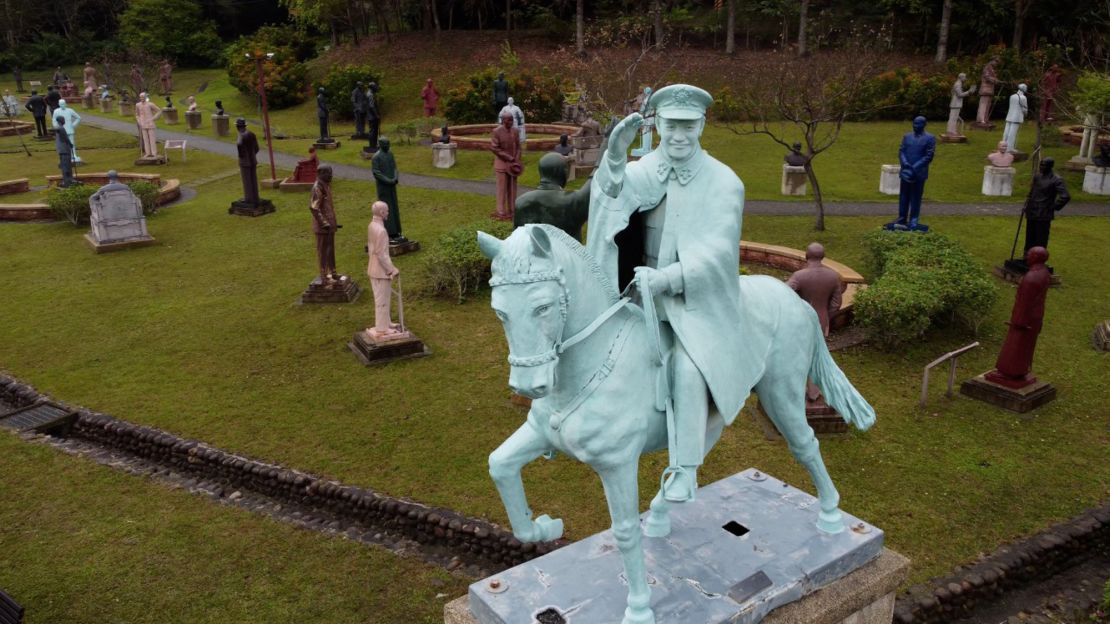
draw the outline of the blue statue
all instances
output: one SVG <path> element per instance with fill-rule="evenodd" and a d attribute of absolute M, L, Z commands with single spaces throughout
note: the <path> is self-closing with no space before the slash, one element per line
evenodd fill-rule
<path fill-rule="evenodd" d="M 489 457 L 491 470 L 517 539 L 544 542 L 562 536 L 562 521 L 542 515 L 533 519 L 519 475 L 522 467 L 539 456 L 559 451 L 590 465 L 601 477 L 630 587 L 624 624 L 654 623 L 640 538 L 638 460 L 642 453 L 667 448 L 670 460 L 644 530 L 650 538 L 669 534 L 668 503 L 693 499 L 697 469 L 754 388 L 797 459 L 807 468 L 818 492 L 817 528 L 832 533 L 844 530 L 839 497 L 823 463 L 816 439 L 805 417 L 806 377 L 812 378 L 845 419 L 863 430 L 873 425 L 875 412 L 851 385 L 829 355 L 815 311 L 781 281 L 765 276 L 737 277 L 744 186 L 731 170 L 702 151 L 699 141 L 711 96 L 695 86 L 673 85 L 659 90 L 653 98 L 661 146 L 637 162 L 627 163 L 626 152 L 639 133 L 643 118 L 634 112 L 614 127 L 602 164 L 592 183 L 588 249 L 560 229 L 546 225 L 524 225 L 503 242 L 479 232 L 479 246 L 492 261 L 492 306 L 503 323 L 509 345 L 510 387 L 534 400 L 526 422 Z M 642 256 L 630 289 L 637 297 L 621 297 L 618 285 L 618 237 L 630 228 L 641 229 Z"/>
<path fill-rule="evenodd" d="M 899 151 L 900 171 L 899 215 L 897 220 L 886 225 L 885 229 L 927 232 L 929 227 L 918 222 L 925 183 L 928 177 L 928 168 L 935 154 L 936 140 L 933 135 L 925 132 L 926 120 L 923 116 L 916 116 L 912 123 L 913 131 L 904 135 Z"/>

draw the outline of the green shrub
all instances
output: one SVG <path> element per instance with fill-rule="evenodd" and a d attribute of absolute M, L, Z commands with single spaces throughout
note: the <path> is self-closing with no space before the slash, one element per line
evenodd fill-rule
<path fill-rule="evenodd" d="M 153 215 L 158 210 L 157 201 L 159 194 L 159 187 L 151 182 L 138 181 L 127 183 L 131 189 L 141 201 L 143 214 L 147 216 Z"/>
<path fill-rule="evenodd" d="M 259 53 L 274 53 L 273 58 L 262 62 L 268 106 L 275 109 L 289 107 L 304 101 L 307 96 L 307 66 L 301 61 L 305 52 L 301 42 L 302 37 L 296 29 L 288 26 L 283 27 L 265 26 L 252 35 L 241 37 L 227 48 L 229 82 L 244 94 L 253 95 L 257 94 L 258 76 L 256 62 L 245 55 Z"/>
<path fill-rule="evenodd" d="M 120 18 L 119 36 L 129 49 L 159 58 L 168 58 L 181 65 L 203 67 L 210 66 L 220 58 L 223 44 L 218 36 L 215 21 L 204 19 L 201 4 L 193 0 L 131 0 Z"/>
<path fill-rule="evenodd" d="M 563 93 L 571 88 L 563 79 L 545 68 L 535 73 L 525 69 L 519 69 L 511 76 L 507 76 L 509 83 L 509 94 L 523 111 L 527 123 L 549 123 L 559 121 L 562 113 Z M 492 100 L 493 84 L 499 71 L 494 68 L 487 68 L 467 76 L 465 85 L 448 91 L 445 111 L 447 119 L 453 124 L 471 124 L 496 123 Z"/>
<path fill-rule="evenodd" d="M 887 119 L 909 119 L 918 115 L 924 115 L 927 119 L 940 121 L 947 119 L 952 77 L 945 74 L 924 75 L 906 68 L 884 72 L 869 80 L 863 87 L 857 99 L 859 103 L 856 110 L 874 110 L 865 117 Z"/>
<path fill-rule="evenodd" d="M 351 94 L 355 87 L 357 82 L 362 82 L 364 88 L 371 82 L 377 82 L 381 87 L 383 75 L 381 71 L 368 65 L 345 65 L 333 67 L 326 75 L 323 80 L 315 85 L 313 92 L 319 87 L 324 87 L 330 112 L 334 116 L 338 116 L 344 119 L 353 119 L 353 107 L 351 99 Z M 376 102 L 379 112 L 384 115 L 383 102 L 383 94 L 380 89 L 376 96 Z"/>
<path fill-rule="evenodd" d="M 101 187 L 91 184 L 78 184 L 67 188 L 54 188 L 47 194 L 47 204 L 56 216 L 69 222 L 76 226 L 89 224 L 90 216 L 89 198 Z M 148 217 L 157 211 L 157 200 L 159 193 L 159 188 L 154 184 L 143 181 L 135 181 L 127 184 L 141 201 L 143 214 Z"/>
<path fill-rule="evenodd" d="M 435 296 L 456 297 L 459 303 L 463 303 L 467 294 L 478 292 L 489 277 L 490 262 L 482 253 L 477 242 L 476 231 L 482 231 L 502 239 L 512 233 L 512 223 L 483 221 L 451 230 L 441 236 L 425 257 L 425 266 L 431 278 L 429 289 Z"/>
<path fill-rule="evenodd" d="M 865 235 L 864 242 L 870 253 L 869 261 L 878 278 L 855 298 L 855 319 L 885 347 L 894 347 L 922 335 L 932 326 L 954 318 L 975 332 L 997 299 L 995 286 L 978 265 L 972 256 L 950 238 L 937 233 L 913 234 L 880 230 Z"/>

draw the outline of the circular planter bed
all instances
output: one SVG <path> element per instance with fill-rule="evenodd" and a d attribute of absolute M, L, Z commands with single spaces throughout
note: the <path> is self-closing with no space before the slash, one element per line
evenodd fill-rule
<path fill-rule="evenodd" d="M 20 134 L 29 134 L 34 131 L 34 123 L 15 120 L 2 119 L 0 122 L 0 137 L 13 136 Z"/>
<path fill-rule="evenodd" d="M 563 134 L 572 135 L 580 129 L 576 126 L 565 124 L 539 124 L 525 123 L 526 134 L 525 151 L 551 151 L 559 142 L 559 136 Z M 477 150 L 490 150 L 490 136 L 497 124 L 472 124 L 468 125 L 452 126 L 448 128 L 452 142 L 457 144 L 460 149 Z M 432 129 L 431 134 L 433 141 L 439 141 L 442 137 L 441 129 Z"/>

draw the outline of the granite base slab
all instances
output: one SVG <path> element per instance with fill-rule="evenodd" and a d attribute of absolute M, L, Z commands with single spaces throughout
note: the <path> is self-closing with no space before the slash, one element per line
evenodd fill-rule
<path fill-rule="evenodd" d="M 390 242 L 389 247 L 389 255 L 393 257 L 415 252 L 420 250 L 421 246 L 418 241 L 406 240 L 405 241 L 396 243 Z"/>
<path fill-rule="evenodd" d="M 261 199 L 257 204 L 239 200 L 232 202 L 230 207 L 228 213 L 243 216 L 256 217 L 275 212 L 275 205 L 269 200 L 265 199 Z"/>
<path fill-rule="evenodd" d="M 1020 268 L 1024 263 L 1012 261 L 1004 261 L 1003 265 L 997 265 L 993 268 L 993 272 L 996 276 L 1014 284 L 1019 284 L 1026 271 Z M 1056 287 L 1062 285 L 1062 278 L 1053 272 L 1049 281 L 1049 287 Z"/>
<path fill-rule="evenodd" d="M 652 597 L 651 604 L 658 624 L 676 624 L 681 622 L 749 624 L 760 622 L 771 611 L 814 592 L 876 559 L 883 549 L 883 531 L 845 512 L 845 531 L 833 535 L 817 531 L 817 498 L 752 468 L 699 489 L 695 501 L 671 507 L 672 532 L 667 538 L 642 538 Z M 535 614 L 553 607 L 568 624 L 621 622 L 627 593 L 622 561 L 612 532 L 607 530 L 469 586 L 470 611 L 478 624 L 515 624 L 533 621 Z M 498 581 L 500 591 L 490 591 L 491 581 Z"/>
<path fill-rule="evenodd" d="M 1057 390 L 1050 382 L 1038 381 L 1019 389 L 1013 389 L 990 381 L 985 377 L 989 371 L 961 383 L 960 394 L 1018 413 L 1025 413 L 1050 402 L 1056 398 Z"/>
<path fill-rule="evenodd" d="M 149 246 L 155 244 L 156 240 L 150 236 L 131 238 L 123 240 L 107 241 L 97 241 L 90 233 L 86 233 L 84 236 L 86 242 L 93 250 L 97 254 L 106 253 L 131 248 Z"/>
<path fill-rule="evenodd" d="M 352 341 L 348 343 L 348 347 L 363 365 L 368 366 L 376 365 L 403 359 L 409 359 L 431 355 L 431 351 L 427 347 L 418 337 L 407 331 L 398 336 L 386 339 L 378 339 L 367 329 L 354 334 Z"/>
<path fill-rule="evenodd" d="M 332 140 L 330 141 L 317 141 L 313 143 L 313 146 L 319 150 L 331 150 L 338 149 L 341 144 L 339 141 Z"/>
<path fill-rule="evenodd" d="M 355 281 L 349 278 L 327 284 L 322 281 L 320 277 L 316 277 L 308 286 L 302 294 L 299 301 L 303 304 L 344 303 L 350 303 L 356 300 L 361 293 L 361 289 Z"/>

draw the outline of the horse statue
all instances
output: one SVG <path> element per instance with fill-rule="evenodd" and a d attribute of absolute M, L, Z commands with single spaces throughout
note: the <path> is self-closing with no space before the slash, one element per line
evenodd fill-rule
<path fill-rule="evenodd" d="M 561 452 L 591 466 L 601 477 L 612 521 L 612 531 L 621 554 L 630 591 L 622 624 L 649 624 L 654 622 L 640 533 L 638 479 L 639 455 L 668 447 L 666 358 L 660 353 L 650 294 L 638 286 L 643 305 L 621 296 L 586 249 L 565 232 L 548 225 L 526 225 L 502 240 L 479 231 L 479 247 L 492 262 L 491 305 L 504 327 L 509 346 L 510 385 L 515 392 L 534 399 L 526 421 L 489 456 L 489 470 L 505 506 L 515 538 L 525 542 L 548 541 L 562 537 L 563 521 L 542 514 L 533 520 L 521 479 L 521 468 L 538 457 Z M 815 483 L 819 501 L 817 529 L 833 534 L 845 530 L 837 493 L 824 464 L 814 434 L 805 417 L 805 389 L 808 376 L 820 387 L 828 403 L 860 430 L 872 426 L 876 414 L 831 359 L 815 311 L 782 282 L 769 276 L 740 276 L 746 336 L 750 336 L 751 357 L 762 359 L 764 372 L 755 387 L 764 408 Z M 671 529 L 662 491 L 654 497 L 643 531 L 650 537 L 665 537 Z M 726 420 L 711 408 L 705 448 L 710 450 L 721 435 Z"/>

